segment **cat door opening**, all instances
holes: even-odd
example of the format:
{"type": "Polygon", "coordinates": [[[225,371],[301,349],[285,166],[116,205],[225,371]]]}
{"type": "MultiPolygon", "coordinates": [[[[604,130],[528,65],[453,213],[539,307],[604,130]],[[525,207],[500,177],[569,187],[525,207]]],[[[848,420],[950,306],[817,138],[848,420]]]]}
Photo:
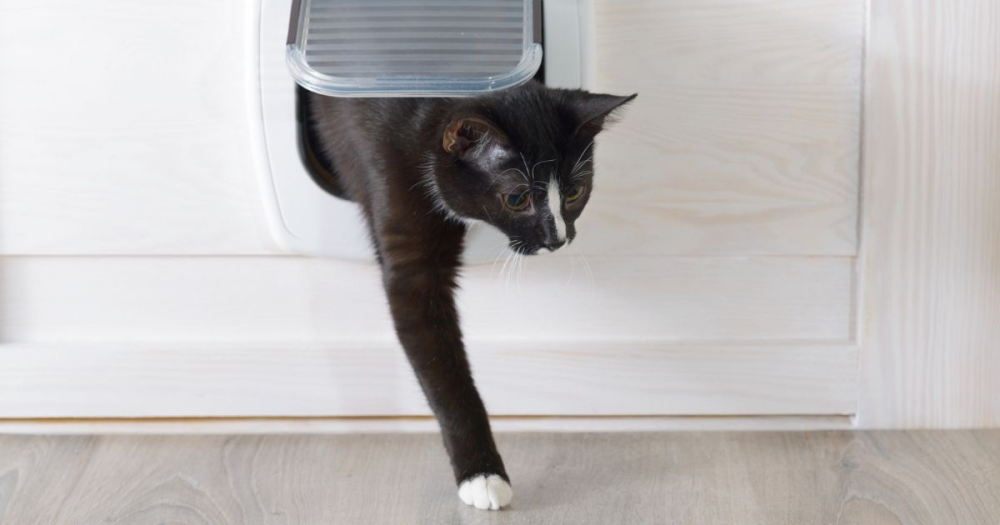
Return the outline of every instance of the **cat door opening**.
{"type": "MultiPolygon", "coordinates": [[[[303,151],[299,127],[296,80],[287,64],[286,44],[289,37],[289,14],[293,8],[293,0],[260,0],[252,5],[248,15],[253,17],[252,30],[248,36],[247,73],[249,119],[252,127],[259,186],[263,198],[266,218],[272,236],[280,249],[291,253],[363,261],[373,261],[372,249],[357,205],[335,197],[323,189],[310,172],[308,158],[303,151]]],[[[592,8],[591,0],[546,0],[538,6],[531,0],[532,8],[532,43],[545,45],[545,56],[536,78],[544,77],[545,83],[553,87],[586,88],[591,85],[592,57],[589,46],[592,8]]],[[[469,262],[492,262],[503,236],[488,225],[473,224],[467,237],[465,260],[469,262]]],[[[413,5],[423,3],[415,0],[349,0],[352,5],[413,5]]],[[[454,4],[453,0],[427,0],[428,5],[454,4]]],[[[345,37],[338,45],[348,45],[351,39],[345,37]]],[[[307,0],[301,0],[300,10],[308,4],[307,0]]]]}

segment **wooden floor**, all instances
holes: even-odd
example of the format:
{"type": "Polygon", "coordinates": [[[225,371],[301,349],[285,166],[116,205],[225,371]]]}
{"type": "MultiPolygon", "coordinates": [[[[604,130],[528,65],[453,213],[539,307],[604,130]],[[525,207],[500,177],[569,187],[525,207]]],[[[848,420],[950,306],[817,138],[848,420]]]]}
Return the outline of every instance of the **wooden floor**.
{"type": "Polygon", "coordinates": [[[770,525],[857,524],[1000,525],[1000,431],[830,432],[807,433],[502,434],[497,437],[514,483],[513,507],[500,512],[478,511],[459,503],[438,437],[430,434],[371,435],[183,436],[0,437],[0,523],[7,524],[314,524],[441,524],[464,523],[519,524],[765,524],[770,525]]]}

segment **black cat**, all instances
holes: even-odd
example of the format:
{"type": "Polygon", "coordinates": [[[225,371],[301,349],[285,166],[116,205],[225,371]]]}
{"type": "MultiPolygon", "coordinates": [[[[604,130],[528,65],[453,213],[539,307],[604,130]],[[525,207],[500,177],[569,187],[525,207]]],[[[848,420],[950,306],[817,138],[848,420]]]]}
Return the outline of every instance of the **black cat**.
{"type": "Polygon", "coordinates": [[[491,224],[509,236],[510,248],[523,254],[555,250],[576,237],[575,223],[593,192],[593,141],[613,112],[635,98],[547,88],[532,81],[519,87],[473,98],[445,99],[424,98],[340,99],[299,91],[307,158],[311,159],[314,177],[331,193],[358,203],[363,210],[374,245],[397,334],[441,428],[462,501],[481,509],[498,509],[508,504],[512,495],[507,472],[494,443],[486,411],[475,386],[465,354],[454,294],[467,222],[477,220],[491,224]]]}

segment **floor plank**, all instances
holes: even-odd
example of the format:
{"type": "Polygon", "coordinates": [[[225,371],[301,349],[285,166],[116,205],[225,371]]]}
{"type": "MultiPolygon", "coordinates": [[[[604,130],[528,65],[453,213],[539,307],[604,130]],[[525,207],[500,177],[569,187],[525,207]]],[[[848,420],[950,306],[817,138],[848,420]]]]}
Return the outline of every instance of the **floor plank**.
{"type": "Polygon", "coordinates": [[[1000,524],[1000,431],[930,431],[862,432],[799,432],[556,434],[520,433],[497,436],[514,483],[515,499],[511,509],[493,514],[464,507],[455,495],[439,438],[434,434],[212,436],[0,436],[0,522],[13,524],[168,523],[213,524],[451,524],[480,523],[503,524],[805,524],[1000,524]]]}

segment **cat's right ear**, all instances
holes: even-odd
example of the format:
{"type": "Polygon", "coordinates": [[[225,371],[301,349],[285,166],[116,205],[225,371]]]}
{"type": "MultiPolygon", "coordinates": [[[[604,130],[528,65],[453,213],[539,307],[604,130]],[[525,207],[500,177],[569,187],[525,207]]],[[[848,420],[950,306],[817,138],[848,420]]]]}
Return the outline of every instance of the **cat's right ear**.
{"type": "Polygon", "coordinates": [[[465,117],[453,121],[446,127],[442,140],[442,145],[445,151],[458,158],[462,158],[474,153],[483,153],[491,146],[507,147],[509,143],[507,136],[492,123],[480,117],[465,117]]]}

